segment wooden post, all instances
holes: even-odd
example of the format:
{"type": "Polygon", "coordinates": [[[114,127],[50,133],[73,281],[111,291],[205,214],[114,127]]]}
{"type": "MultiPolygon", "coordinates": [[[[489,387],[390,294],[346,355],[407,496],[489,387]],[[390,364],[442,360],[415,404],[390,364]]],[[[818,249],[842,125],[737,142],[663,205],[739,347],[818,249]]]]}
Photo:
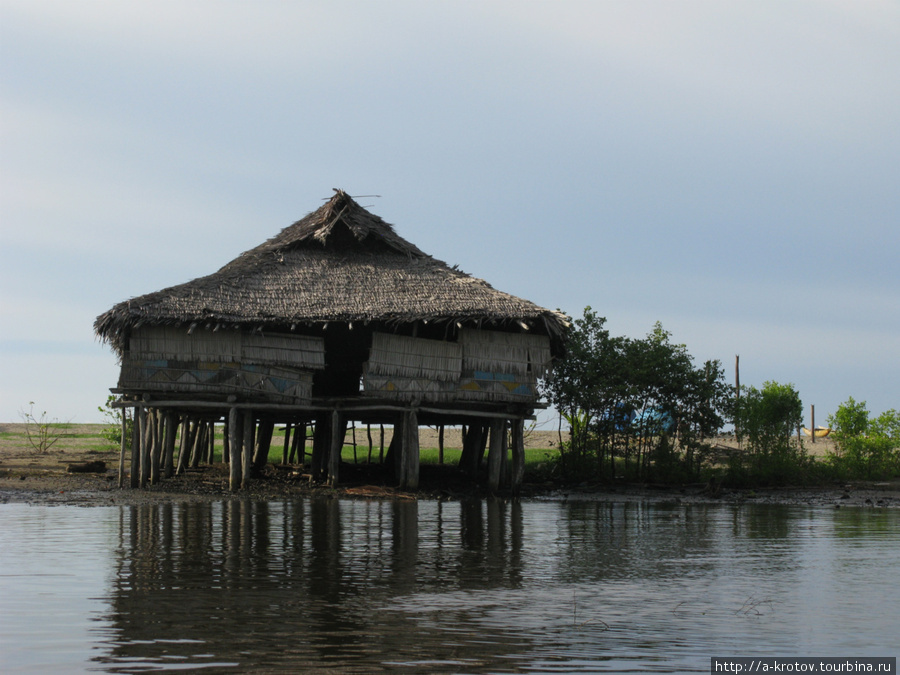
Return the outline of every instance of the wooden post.
{"type": "Polygon", "coordinates": [[[285,434],[283,446],[282,459],[281,463],[285,467],[288,463],[289,452],[290,448],[291,432],[292,425],[290,423],[286,423],[284,428],[285,434]]]}
{"type": "Polygon", "coordinates": [[[192,450],[190,460],[190,468],[196,468],[199,466],[201,455],[205,446],[205,441],[207,430],[207,423],[203,420],[198,419],[195,426],[195,432],[192,439],[192,450]]]}
{"type": "Polygon", "coordinates": [[[346,428],[345,423],[341,418],[340,413],[336,409],[332,411],[331,420],[331,442],[330,449],[327,460],[327,484],[333,487],[337,484],[339,476],[339,466],[346,433],[346,428]]]}
{"type": "Polygon", "coordinates": [[[402,416],[396,420],[393,426],[392,434],[384,460],[390,467],[399,485],[403,479],[402,446],[403,429],[402,416]]]}
{"type": "Polygon", "coordinates": [[[121,428],[120,451],[118,473],[118,488],[122,489],[124,487],[125,471],[125,463],[126,449],[128,441],[127,434],[127,408],[122,408],[122,423],[121,428]]]}
{"type": "Polygon", "coordinates": [[[222,452],[223,463],[228,464],[230,463],[231,454],[230,449],[230,413],[224,416],[223,431],[223,454],[222,452]]]}
{"type": "Polygon", "coordinates": [[[150,464],[150,453],[153,440],[155,410],[147,410],[144,420],[143,438],[141,444],[140,473],[140,488],[146,487],[149,480],[150,464]]]}
{"type": "Polygon", "coordinates": [[[243,423],[242,427],[243,433],[242,452],[241,456],[242,462],[241,488],[248,488],[252,465],[252,458],[254,447],[254,442],[255,420],[252,410],[246,410],[243,414],[243,423]]]}
{"type": "Polygon", "coordinates": [[[815,406],[811,404],[811,414],[810,427],[812,443],[816,443],[816,438],[815,415],[815,406]]]}
{"type": "Polygon", "coordinates": [[[229,410],[228,426],[228,443],[230,452],[229,481],[229,486],[231,491],[235,491],[240,487],[242,480],[242,472],[241,453],[243,437],[242,422],[242,417],[237,408],[233,407],[229,410]]]}
{"type": "Polygon", "coordinates": [[[177,430],[179,423],[178,415],[170,410],[165,413],[165,441],[163,447],[162,476],[168,478],[172,476],[174,469],[174,452],[177,430]]]}
{"type": "Polygon", "coordinates": [[[275,425],[272,419],[264,418],[259,421],[254,459],[254,469],[261,472],[265,467],[267,463],[271,445],[275,425]]]}
{"type": "Polygon", "coordinates": [[[214,464],[216,428],[216,420],[210,420],[208,427],[208,462],[210,465],[214,464]]]}
{"type": "Polygon", "coordinates": [[[139,485],[139,469],[140,463],[139,454],[142,435],[141,431],[142,425],[141,419],[143,412],[142,407],[134,407],[134,415],[131,454],[129,480],[129,484],[131,488],[137,488],[139,485]]]}
{"type": "Polygon", "coordinates": [[[499,489],[502,466],[502,454],[506,452],[506,420],[492,420],[490,426],[490,442],[488,454],[488,486],[490,490],[495,491],[499,489]]]}
{"type": "Polygon", "coordinates": [[[525,461],[524,438],[524,419],[517,419],[512,421],[512,466],[511,487],[514,494],[518,494],[524,481],[525,461]]]}
{"type": "Polygon", "coordinates": [[[315,480],[322,480],[327,470],[328,456],[330,452],[331,444],[331,420],[323,415],[315,420],[313,436],[313,443],[311,463],[311,472],[315,480]]]}
{"type": "Polygon", "coordinates": [[[403,414],[403,433],[401,449],[401,454],[403,458],[403,466],[401,487],[413,491],[418,489],[419,481],[419,465],[420,461],[419,452],[419,439],[417,415],[413,409],[403,414]]]}
{"type": "Polygon", "coordinates": [[[297,453],[297,460],[299,465],[305,465],[306,457],[307,438],[309,426],[306,422],[302,422],[300,437],[297,440],[298,444],[297,453]]]}
{"type": "Polygon", "coordinates": [[[149,481],[152,486],[159,482],[160,475],[161,459],[165,441],[164,432],[165,415],[162,411],[157,410],[154,416],[154,435],[153,442],[151,447],[150,462],[149,481]]]}
{"type": "MultiPolygon", "coordinates": [[[[739,365],[739,355],[735,355],[735,411],[738,412],[740,405],[740,400],[741,392],[740,388],[739,365]]],[[[741,449],[741,436],[738,422],[736,420],[735,425],[735,434],[738,440],[738,448],[741,449]]]]}
{"type": "Polygon", "coordinates": [[[380,423],[380,446],[379,463],[384,464],[385,440],[385,434],[384,425],[380,423]]]}
{"type": "Polygon", "coordinates": [[[445,428],[442,423],[439,427],[438,442],[439,458],[439,465],[443,466],[444,462],[444,440],[445,428]]]}
{"type": "Polygon", "coordinates": [[[371,430],[371,424],[367,423],[366,427],[367,431],[368,451],[368,457],[367,461],[370,465],[372,463],[373,443],[372,435],[371,430]]]}
{"type": "Polygon", "coordinates": [[[192,429],[193,425],[190,417],[186,416],[183,419],[179,454],[176,471],[176,475],[184,472],[188,462],[191,445],[191,440],[193,433],[192,429]]]}

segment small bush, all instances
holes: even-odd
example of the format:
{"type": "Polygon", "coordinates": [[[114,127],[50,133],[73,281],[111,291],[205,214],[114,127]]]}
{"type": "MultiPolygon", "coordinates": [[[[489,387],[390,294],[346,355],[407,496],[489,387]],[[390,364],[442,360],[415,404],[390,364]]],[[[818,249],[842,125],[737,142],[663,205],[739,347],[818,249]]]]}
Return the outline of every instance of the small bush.
{"type": "Polygon", "coordinates": [[[25,436],[33,451],[39,454],[46,454],[52,446],[68,434],[69,422],[61,423],[57,419],[49,420],[47,411],[43,411],[39,417],[35,417],[34,412],[35,403],[30,401],[28,410],[20,410],[20,414],[25,424],[25,436]]]}

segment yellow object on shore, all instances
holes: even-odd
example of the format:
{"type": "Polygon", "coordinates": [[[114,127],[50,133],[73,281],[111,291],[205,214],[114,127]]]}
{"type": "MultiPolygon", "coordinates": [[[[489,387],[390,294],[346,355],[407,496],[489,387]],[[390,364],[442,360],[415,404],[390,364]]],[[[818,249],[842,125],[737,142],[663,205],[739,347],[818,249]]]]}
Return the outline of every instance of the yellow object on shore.
{"type": "MultiPolygon", "coordinates": [[[[823,427],[816,427],[815,432],[815,437],[818,438],[827,437],[830,433],[831,429],[823,427]]],[[[802,427],[803,433],[807,436],[813,436],[813,434],[808,428],[802,427]]]]}

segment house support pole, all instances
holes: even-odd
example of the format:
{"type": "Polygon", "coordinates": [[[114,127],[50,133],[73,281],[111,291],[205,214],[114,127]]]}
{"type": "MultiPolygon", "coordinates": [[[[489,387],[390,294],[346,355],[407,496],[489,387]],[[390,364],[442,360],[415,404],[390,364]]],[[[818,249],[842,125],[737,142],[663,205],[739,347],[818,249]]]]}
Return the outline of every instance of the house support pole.
{"type": "Polygon", "coordinates": [[[513,493],[517,495],[519,493],[524,480],[525,462],[524,439],[524,419],[519,418],[511,421],[512,451],[512,465],[511,486],[513,493]]]}
{"type": "Polygon", "coordinates": [[[164,443],[164,422],[165,416],[161,410],[155,410],[153,418],[153,442],[151,446],[150,457],[149,484],[154,485],[159,483],[162,454],[164,443]]]}
{"type": "Polygon", "coordinates": [[[120,489],[124,487],[125,471],[125,460],[127,444],[130,439],[128,439],[126,434],[127,428],[127,410],[123,409],[122,411],[122,418],[119,461],[118,474],[118,486],[120,489]]]}
{"type": "Polygon", "coordinates": [[[281,465],[286,467],[288,464],[288,460],[290,448],[291,432],[292,426],[290,423],[286,423],[284,430],[284,438],[281,465]]]}
{"type": "Polygon", "coordinates": [[[130,466],[129,481],[130,488],[135,488],[139,487],[140,448],[142,435],[142,424],[141,419],[143,415],[143,409],[137,406],[134,411],[133,431],[132,438],[130,466]]]}
{"type": "Polygon", "coordinates": [[[331,419],[323,415],[316,418],[314,427],[311,466],[311,472],[314,480],[322,480],[327,470],[327,460],[331,445],[331,419]]]}
{"type": "Polygon", "coordinates": [[[163,451],[162,473],[165,478],[170,478],[174,472],[174,455],[179,419],[178,415],[172,411],[167,411],[164,413],[165,425],[165,441],[163,451]]]}
{"type": "Polygon", "coordinates": [[[229,412],[228,425],[227,425],[229,437],[228,444],[230,454],[229,461],[229,486],[231,491],[235,491],[240,487],[241,481],[241,470],[242,466],[241,461],[241,452],[243,435],[242,424],[242,416],[237,408],[231,408],[229,412]]]}
{"type": "Polygon", "coordinates": [[[244,489],[248,487],[251,473],[254,445],[255,420],[252,410],[244,410],[243,417],[243,432],[242,453],[241,457],[242,461],[242,465],[241,488],[244,489]]]}
{"type": "Polygon", "coordinates": [[[345,422],[342,420],[340,412],[336,409],[332,411],[331,420],[331,430],[330,447],[328,453],[326,475],[327,484],[333,487],[337,484],[339,476],[339,466],[346,433],[345,428],[345,422]]]}
{"type": "Polygon", "coordinates": [[[495,491],[499,489],[503,467],[503,459],[507,452],[506,425],[506,420],[492,420],[490,426],[490,442],[488,454],[488,486],[490,490],[495,491]]]}
{"type": "Polygon", "coordinates": [[[139,484],[141,488],[145,487],[149,481],[150,459],[150,452],[153,441],[154,423],[154,410],[147,410],[143,418],[142,440],[141,444],[140,463],[140,473],[139,484]]]}
{"type": "Polygon", "coordinates": [[[418,489],[419,483],[419,446],[417,414],[413,409],[403,413],[402,420],[403,429],[400,450],[401,458],[400,485],[402,489],[414,491],[418,489]]]}

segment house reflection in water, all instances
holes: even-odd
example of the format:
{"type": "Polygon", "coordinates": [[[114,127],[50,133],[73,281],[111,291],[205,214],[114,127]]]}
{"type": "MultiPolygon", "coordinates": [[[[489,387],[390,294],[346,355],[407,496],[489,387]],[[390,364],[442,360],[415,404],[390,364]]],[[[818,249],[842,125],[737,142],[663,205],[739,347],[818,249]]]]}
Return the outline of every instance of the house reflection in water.
{"type": "MultiPolygon", "coordinates": [[[[522,587],[522,505],[515,503],[476,500],[460,502],[354,501],[319,499],[270,502],[244,500],[148,505],[123,508],[110,599],[108,653],[96,659],[108,668],[185,667],[328,668],[355,664],[366,670],[397,657],[410,662],[422,658],[444,662],[451,671],[495,658],[499,646],[496,634],[482,656],[477,653],[477,626],[458,623],[458,640],[439,639],[428,627],[429,617],[442,614],[441,598],[449,594],[522,587]]],[[[521,635],[510,635],[508,648],[523,647],[521,635]]]]}

